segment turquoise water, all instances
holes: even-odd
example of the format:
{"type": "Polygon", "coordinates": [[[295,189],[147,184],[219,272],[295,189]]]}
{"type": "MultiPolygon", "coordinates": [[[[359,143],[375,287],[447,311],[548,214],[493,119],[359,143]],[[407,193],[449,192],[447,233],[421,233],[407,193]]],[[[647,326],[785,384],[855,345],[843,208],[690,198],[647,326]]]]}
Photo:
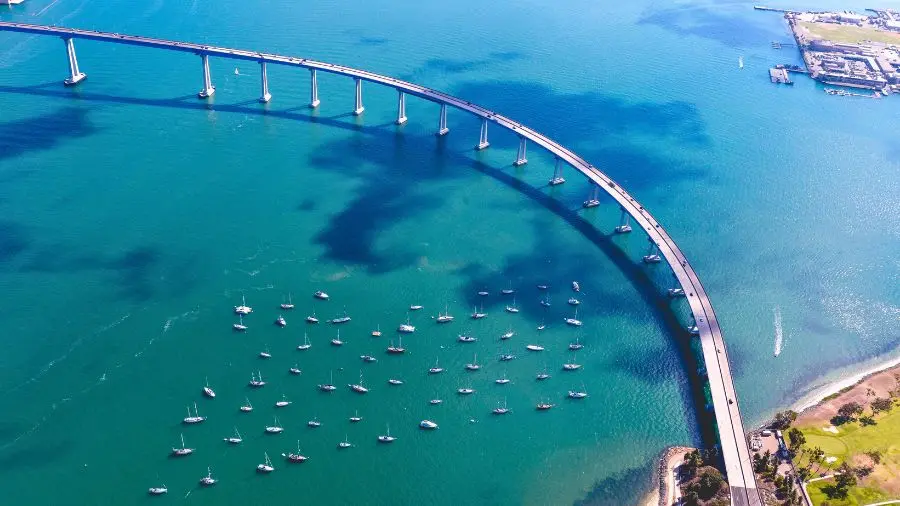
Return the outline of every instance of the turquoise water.
{"type": "MultiPolygon", "coordinates": [[[[587,498],[597,504],[627,504],[648,488],[653,457],[667,444],[699,444],[690,365],[657,296],[670,280],[662,265],[645,274],[628,264],[646,251],[643,237],[604,237],[619,218],[609,201],[588,213],[578,210],[589,186],[571,173],[564,187],[546,190],[552,159],[532,149],[528,165],[514,170],[515,138],[492,129],[490,150],[474,154],[478,122],[451,110],[449,137],[436,141],[437,106],[408,100],[409,124],[395,127],[395,92],[366,86],[364,116],[352,117],[353,81],[320,74],[320,110],[308,110],[308,73],[269,66],[272,103],[261,106],[255,65],[211,60],[216,94],[208,105],[194,98],[201,83],[198,57],[77,41],[79,63],[89,78],[76,89],[63,89],[66,56],[60,40],[0,33],[0,301],[4,326],[0,386],[7,413],[0,422],[0,481],[14,504],[144,503],[146,487],[167,483],[170,501],[238,504],[298,500],[322,504],[559,504],[587,498]],[[412,303],[424,304],[402,358],[382,354],[412,303]],[[306,313],[331,318],[346,309],[354,320],[341,329],[344,348],[329,347],[335,327],[301,323],[306,313]],[[580,332],[562,325],[573,278],[584,286],[580,332]],[[231,333],[232,309],[243,293],[254,310],[246,336],[231,333]],[[585,344],[577,374],[559,371],[576,336],[585,344]],[[293,469],[277,457],[299,441],[310,462],[293,469]],[[270,325],[288,292],[297,305],[284,330],[270,325]],[[294,403],[278,412],[285,434],[263,435],[283,393],[294,403]],[[167,457],[182,432],[197,454],[179,461],[167,457]],[[481,288],[490,289],[482,322],[466,320],[481,288]],[[500,288],[516,286],[519,315],[505,314],[500,288]],[[196,401],[208,422],[183,428],[186,407],[196,401]],[[360,397],[344,389],[362,370],[372,393],[360,397]],[[251,393],[245,385],[252,370],[261,370],[270,385],[251,393]],[[222,481],[214,490],[196,489],[208,465],[222,481]],[[429,319],[447,305],[458,321],[440,328],[429,319]],[[340,390],[328,396],[315,391],[332,370],[340,390]],[[266,451],[279,469],[269,477],[255,475],[266,451]],[[399,440],[388,448],[374,442],[387,423],[399,440]],[[585,402],[565,402],[564,392],[582,386],[591,394],[585,402]],[[241,447],[226,447],[222,441],[237,425],[246,439],[241,447]],[[550,283],[552,308],[541,308],[536,283],[550,283]],[[423,417],[437,420],[441,430],[422,434],[415,426],[423,417]],[[505,398],[514,414],[492,418],[489,410],[505,398]],[[199,398],[206,377],[220,395],[212,401],[199,398]],[[558,404],[548,413],[532,410],[542,397],[558,404]],[[453,341],[464,330],[480,337],[474,345],[453,341]],[[506,347],[496,341],[511,325],[518,332],[506,347]],[[447,371],[438,377],[425,374],[437,358],[447,371]],[[503,365],[495,357],[507,348],[519,358],[503,365]],[[542,384],[532,379],[545,365],[554,377],[542,384]],[[237,412],[247,395],[256,408],[251,415],[237,412]],[[477,351],[481,372],[462,370],[477,351]],[[310,297],[319,288],[332,294],[327,304],[310,297]],[[548,347],[542,354],[526,353],[530,341],[548,347]],[[453,392],[466,385],[478,392],[462,399],[453,392]],[[513,384],[498,387],[492,381],[506,372],[513,384]],[[314,348],[297,352],[306,330],[314,348]],[[314,416],[324,423],[315,432],[304,425],[314,416]],[[364,421],[352,427],[346,419],[358,410],[364,421]],[[376,364],[361,364],[359,354],[377,355],[376,364]],[[389,376],[406,380],[400,388],[387,386],[389,376]],[[337,451],[345,435],[357,447],[337,451]],[[295,362],[304,372],[298,378],[287,373],[295,362]],[[256,357],[268,345],[272,360],[256,357]]],[[[469,0],[439,6],[416,2],[154,2],[28,1],[0,18],[222,44],[352,65],[415,81],[493,108],[558,139],[607,171],[653,211],[692,260],[712,297],[725,333],[748,426],[797,398],[830,369],[896,351],[900,316],[897,100],[848,100],[827,96],[811,81],[800,79],[792,89],[772,86],[765,70],[771,63],[800,60],[792,51],[772,51],[769,41],[789,39],[778,15],[752,12],[750,3],[685,3],[511,2],[487,7],[469,0]],[[774,312],[782,315],[784,343],[776,359],[774,312]]]]}

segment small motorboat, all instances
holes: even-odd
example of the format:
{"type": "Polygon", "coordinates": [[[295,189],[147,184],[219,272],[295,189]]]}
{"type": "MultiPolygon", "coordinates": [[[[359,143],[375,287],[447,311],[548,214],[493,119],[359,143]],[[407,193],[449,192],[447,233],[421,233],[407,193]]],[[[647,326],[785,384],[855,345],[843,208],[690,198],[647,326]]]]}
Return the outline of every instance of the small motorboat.
{"type": "Polygon", "coordinates": [[[375,362],[378,360],[376,358],[370,355],[361,355],[359,358],[365,362],[370,363],[375,362]]]}
{"type": "Polygon", "coordinates": [[[293,310],[295,307],[291,299],[291,294],[289,294],[288,302],[286,303],[282,303],[280,304],[280,308],[284,310],[293,310]]]}
{"type": "Polygon", "coordinates": [[[259,355],[260,358],[267,359],[271,358],[271,355],[267,346],[266,346],[264,350],[265,351],[260,352],[259,355]]]}
{"type": "Polygon", "coordinates": [[[395,441],[396,437],[391,436],[390,433],[389,428],[389,424],[386,429],[386,434],[384,435],[379,435],[377,439],[379,443],[391,443],[395,441]]]}
{"type": "Polygon", "coordinates": [[[257,465],[257,472],[264,473],[269,473],[275,470],[266,452],[265,454],[265,463],[257,465]]]}
{"type": "Polygon", "coordinates": [[[294,463],[300,463],[304,462],[309,458],[301,454],[300,447],[300,443],[298,439],[297,446],[297,453],[290,452],[286,454],[282,452],[282,457],[286,458],[289,462],[294,463]]]}
{"type": "Polygon", "coordinates": [[[208,378],[207,378],[205,387],[203,389],[203,393],[206,397],[210,398],[214,398],[216,397],[216,393],[210,387],[208,382],[208,378]]]}
{"type": "Polygon", "coordinates": [[[182,447],[173,447],[171,453],[172,456],[186,456],[192,454],[195,450],[192,448],[187,448],[184,442],[184,438],[182,433],[181,438],[182,447]]]}
{"type": "Polygon", "coordinates": [[[183,424],[196,424],[204,422],[206,418],[199,415],[196,403],[194,403],[194,413],[192,416],[190,408],[188,405],[188,416],[183,419],[183,424]]]}
{"type": "Polygon", "coordinates": [[[632,227],[628,224],[623,224],[616,227],[615,227],[614,231],[621,234],[624,233],[628,233],[632,231],[632,227]]]}
{"type": "Polygon", "coordinates": [[[238,67],[235,67],[234,71],[234,75],[240,75],[240,73],[238,67]]]}
{"type": "Polygon", "coordinates": [[[546,327],[546,325],[542,323],[542,324],[537,327],[537,330],[540,331],[544,330],[546,327]]]}
{"type": "Polygon", "coordinates": [[[427,430],[430,430],[437,429],[439,425],[432,421],[428,420],[422,420],[419,425],[420,428],[427,430]]]}
{"type": "Polygon", "coordinates": [[[380,326],[377,326],[377,329],[371,332],[372,337],[380,337],[382,334],[380,330],[380,326]]]}
{"type": "Polygon", "coordinates": [[[286,321],[281,314],[276,319],[274,324],[282,328],[286,326],[286,321]]]}
{"type": "Polygon", "coordinates": [[[681,297],[685,297],[685,293],[683,289],[681,288],[672,288],[667,291],[669,297],[674,298],[681,297]]]}
{"type": "Polygon", "coordinates": [[[304,343],[300,345],[297,346],[297,349],[302,351],[303,350],[307,350],[311,348],[311,345],[308,339],[308,337],[306,333],[304,333],[304,343]]]}
{"type": "Polygon", "coordinates": [[[302,372],[299,368],[297,364],[294,365],[294,366],[289,369],[289,372],[294,375],[300,375],[302,372]]]}
{"type": "Polygon", "coordinates": [[[412,305],[408,308],[412,311],[417,311],[423,309],[424,306],[420,305],[412,305]]]}
{"type": "Polygon", "coordinates": [[[148,489],[148,494],[153,495],[162,495],[167,493],[168,491],[166,485],[164,485],[160,487],[152,487],[148,489]]]}
{"type": "Polygon", "coordinates": [[[242,437],[236,427],[234,427],[235,433],[233,436],[227,438],[223,438],[223,442],[224,441],[230,444],[234,444],[236,445],[242,443],[242,437]]]}
{"type": "Polygon", "coordinates": [[[575,399],[581,399],[586,398],[588,394],[586,392],[580,391],[574,391],[570,390],[567,394],[568,398],[575,399]]]}
{"type": "Polygon", "coordinates": [[[459,388],[457,391],[458,394],[463,395],[468,395],[472,394],[476,391],[475,390],[470,388],[459,388]]]}
{"type": "Polygon", "coordinates": [[[574,297],[568,299],[568,304],[575,306],[579,305],[580,303],[579,299],[578,299],[574,297]]]}
{"type": "Polygon", "coordinates": [[[537,404],[536,409],[540,411],[543,411],[551,409],[554,405],[547,402],[541,402],[537,404]]]}
{"type": "Polygon", "coordinates": [[[265,427],[265,433],[272,434],[277,434],[282,433],[284,429],[280,426],[278,422],[277,417],[274,417],[274,425],[265,427]]]}
{"type": "Polygon", "coordinates": [[[576,292],[579,292],[580,290],[580,286],[578,282],[576,281],[572,281],[571,286],[572,290],[576,292]]]}
{"type": "Polygon", "coordinates": [[[397,379],[392,378],[388,380],[388,383],[395,386],[402,385],[404,381],[397,379]]]}
{"type": "Polygon", "coordinates": [[[460,342],[469,343],[476,342],[477,340],[478,339],[472,336],[461,334],[462,335],[458,335],[458,341],[460,342]]]}
{"type": "Polygon", "coordinates": [[[489,295],[489,292],[485,291],[480,291],[476,293],[479,294],[477,295],[484,297],[489,295]]]}
{"type": "Polygon", "coordinates": [[[253,311],[251,307],[247,306],[244,296],[242,296],[242,305],[234,307],[234,313],[240,315],[245,315],[249,314],[253,311]]]}
{"type": "Polygon", "coordinates": [[[431,399],[429,402],[429,404],[434,405],[438,405],[442,403],[443,401],[440,399],[431,399]]]}
{"type": "Polygon", "coordinates": [[[258,376],[256,376],[251,372],[251,379],[248,385],[253,388],[260,388],[266,385],[266,382],[262,380],[261,373],[257,372],[258,376]]]}
{"type": "Polygon", "coordinates": [[[308,427],[315,428],[317,428],[321,426],[321,422],[319,422],[317,418],[314,418],[314,419],[307,422],[308,427]]]}
{"type": "Polygon", "coordinates": [[[240,407],[240,411],[246,413],[252,412],[253,410],[252,404],[250,403],[249,399],[244,399],[246,400],[246,404],[240,407]]]}
{"type": "Polygon", "coordinates": [[[287,400],[285,395],[283,394],[282,400],[280,400],[275,403],[275,407],[285,407],[291,404],[291,403],[292,402],[287,400]]]}
{"type": "Polygon", "coordinates": [[[700,333],[699,327],[695,324],[690,325],[692,326],[687,327],[687,331],[688,331],[690,335],[695,336],[699,335],[700,333]]]}
{"type": "Polygon", "coordinates": [[[218,481],[212,477],[211,469],[208,466],[208,474],[199,481],[200,485],[206,487],[215,485],[218,481]]]}
{"type": "Polygon", "coordinates": [[[319,322],[318,318],[316,316],[314,312],[313,314],[306,317],[305,320],[308,323],[315,324],[319,322]]]}
{"type": "Polygon", "coordinates": [[[509,354],[500,354],[499,359],[502,362],[510,361],[516,359],[515,355],[509,354]]]}
{"type": "Polygon", "coordinates": [[[538,284],[537,287],[538,290],[546,290],[548,289],[548,285],[544,284],[538,284]]]}
{"type": "Polygon", "coordinates": [[[545,348],[543,346],[532,344],[528,344],[527,346],[526,344],[526,349],[530,351],[544,351],[545,348]]]}
{"type": "Polygon", "coordinates": [[[326,292],[322,291],[317,291],[314,293],[314,297],[321,300],[328,300],[329,296],[326,292]]]}

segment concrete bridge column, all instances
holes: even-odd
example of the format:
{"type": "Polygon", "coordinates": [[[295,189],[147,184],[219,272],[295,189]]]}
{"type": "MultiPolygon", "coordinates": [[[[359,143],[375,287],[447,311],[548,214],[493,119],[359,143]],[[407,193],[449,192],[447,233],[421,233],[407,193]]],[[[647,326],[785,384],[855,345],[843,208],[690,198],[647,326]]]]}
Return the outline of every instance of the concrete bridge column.
{"type": "Polygon", "coordinates": [[[513,165],[516,166],[520,166],[526,164],[528,161],[526,156],[527,148],[527,141],[525,137],[520,137],[518,150],[516,159],[513,165]]]}
{"type": "Polygon", "coordinates": [[[207,98],[212,96],[215,91],[215,87],[212,85],[209,67],[208,56],[207,54],[202,54],[201,57],[203,69],[203,87],[198,94],[198,98],[207,98]]]}
{"type": "Polygon", "coordinates": [[[362,99],[362,80],[358,78],[355,78],[355,106],[353,114],[358,116],[362,114],[364,110],[362,99]]]}
{"type": "Polygon", "coordinates": [[[445,103],[441,103],[440,107],[439,128],[436,135],[441,136],[445,135],[449,132],[449,128],[447,126],[447,106],[445,103]]]}
{"type": "Polygon", "coordinates": [[[559,157],[555,157],[555,163],[554,174],[549,183],[552,186],[559,185],[565,183],[565,180],[562,176],[562,161],[559,157]]]}
{"type": "Polygon", "coordinates": [[[599,201],[599,188],[597,185],[593,185],[588,199],[583,204],[583,208],[590,208],[594,207],[599,206],[600,202],[599,201]]]}
{"type": "Polygon", "coordinates": [[[262,103],[268,103],[271,99],[271,95],[269,91],[267,75],[267,69],[266,62],[262,61],[264,62],[260,62],[261,76],[261,96],[259,100],[262,103]]]}
{"type": "Polygon", "coordinates": [[[405,107],[406,103],[405,96],[407,95],[402,91],[398,91],[398,116],[395,124],[401,125],[407,122],[406,111],[405,107]]]}
{"type": "Polygon", "coordinates": [[[86,78],[86,75],[79,70],[73,40],[72,38],[65,38],[64,40],[66,44],[70,76],[63,81],[66,86],[71,86],[76,84],[86,78]]]}
{"type": "Polygon", "coordinates": [[[482,122],[480,132],[480,137],[479,142],[476,146],[476,150],[481,150],[486,149],[490,145],[488,141],[487,130],[487,119],[482,119],[482,122]]]}
{"type": "Polygon", "coordinates": [[[311,75],[310,100],[309,108],[315,108],[319,106],[320,102],[318,98],[317,81],[317,73],[316,69],[310,69],[311,75]]]}
{"type": "Polygon", "coordinates": [[[630,225],[630,215],[626,212],[624,208],[621,208],[622,212],[619,226],[615,227],[614,231],[619,234],[628,233],[632,231],[632,227],[630,225]]]}

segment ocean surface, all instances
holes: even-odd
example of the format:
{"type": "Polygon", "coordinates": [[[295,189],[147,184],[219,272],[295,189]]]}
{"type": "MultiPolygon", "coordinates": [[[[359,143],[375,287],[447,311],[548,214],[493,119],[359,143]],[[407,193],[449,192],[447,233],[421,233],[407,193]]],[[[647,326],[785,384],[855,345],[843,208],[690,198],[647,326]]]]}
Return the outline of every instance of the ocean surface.
{"type": "MultiPolygon", "coordinates": [[[[0,397],[0,479],[6,504],[275,504],[632,504],[649,489],[654,458],[666,445],[703,443],[694,395],[698,376],[679,327],[689,320],[684,304],[661,296],[673,281],[666,267],[635,265],[648,246],[643,236],[608,237],[620,214],[608,198],[587,213],[579,208],[590,187],[570,169],[564,186],[547,189],[553,158],[532,148],[527,166],[513,168],[516,138],[493,129],[488,150],[475,153],[478,120],[451,109],[448,137],[436,140],[437,105],[409,98],[406,125],[395,126],[396,92],[364,85],[365,114],[353,117],[353,80],[319,74],[320,109],[308,109],[308,72],[269,66],[272,103],[260,105],[257,65],[211,59],[214,99],[200,102],[201,66],[197,56],[76,40],[79,64],[89,78],[73,90],[61,86],[67,72],[64,44],[57,38],[0,33],[0,397]],[[581,281],[580,330],[565,326],[572,279],[581,281]],[[383,353],[408,315],[418,331],[404,338],[405,356],[383,353]],[[242,295],[253,308],[245,335],[230,330],[242,295]],[[328,345],[339,329],[323,322],[347,311],[353,320],[339,328],[344,347],[328,345]],[[272,324],[289,294],[296,305],[283,329],[272,324]],[[178,460],[168,456],[182,435],[196,454],[178,460]],[[293,467],[279,457],[298,446],[311,460],[293,467]],[[206,423],[185,427],[180,422],[195,401],[206,423]],[[196,486],[209,465],[220,483],[210,490],[196,486]],[[254,473],[266,451],[276,465],[271,476],[254,473]],[[357,396],[344,387],[361,376],[372,392],[357,396]],[[273,437],[262,432],[276,413],[286,432],[273,437]],[[446,307],[457,321],[440,327],[431,319],[446,307]],[[221,442],[237,427],[246,440],[235,448],[221,442]],[[246,384],[256,370],[269,384],[253,392],[246,384]],[[329,395],[316,390],[332,373],[339,390],[329,395]],[[550,308],[541,307],[538,283],[548,283],[550,308]],[[167,484],[168,497],[149,498],[146,489],[167,484]],[[582,402],[563,398],[570,388],[590,393],[582,402]],[[200,396],[206,380],[219,393],[213,401],[200,396]],[[513,414],[493,417],[490,410],[505,401],[513,414]],[[472,322],[466,316],[482,305],[489,318],[472,322]],[[416,424],[427,417],[441,426],[423,433],[416,424]],[[570,359],[584,365],[578,373],[559,370],[570,359]],[[479,337],[477,344],[455,342],[461,332],[479,337]],[[388,424],[395,444],[377,445],[388,424]],[[550,412],[534,411],[541,399],[557,404],[550,412]],[[586,347],[575,356],[566,349],[577,338],[586,347]],[[315,327],[302,321],[312,311],[324,321],[315,327]],[[332,295],[327,303],[311,297],[317,289],[332,295]],[[516,336],[503,344],[497,338],[511,327],[516,336]],[[498,362],[501,351],[518,355],[512,362],[498,362]],[[313,348],[296,351],[306,332],[313,348]],[[477,373],[463,370],[473,360],[484,366],[477,373]],[[527,352],[525,344],[543,344],[545,352],[527,352]],[[447,371],[428,376],[436,361],[447,371]],[[238,412],[247,397],[256,409],[238,412]],[[292,405],[275,410],[283,394],[292,405]],[[534,381],[545,367],[552,379],[534,381]],[[355,447],[337,450],[346,437],[355,447]]],[[[749,428],[839,371],[873,358],[896,355],[900,338],[900,99],[851,99],[826,95],[819,84],[800,77],[793,88],[770,84],[767,66],[801,61],[794,49],[773,50],[771,41],[792,41],[780,15],[752,11],[752,2],[572,1],[216,1],[30,0],[0,12],[0,20],[68,26],[253,49],[349,65],[421,83],[494,109],[563,142],[612,176],[653,212],[692,261],[713,301],[727,340],[745,425],[749,428]]],[[[854,5],[829,0],[801,7],[847,9],[854,5]]]]}

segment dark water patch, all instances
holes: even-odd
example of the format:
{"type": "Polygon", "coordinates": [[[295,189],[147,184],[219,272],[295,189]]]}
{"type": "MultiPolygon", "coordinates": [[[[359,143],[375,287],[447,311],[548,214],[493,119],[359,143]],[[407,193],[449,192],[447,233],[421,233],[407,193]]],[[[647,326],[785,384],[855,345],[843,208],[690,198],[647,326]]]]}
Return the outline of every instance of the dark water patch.
{"type": "Polygon", "coordinates": [[[317,207],[316,201],[313,199],[305,199],[296,205],[295,209],[300,212],[307,212],[315,210],[317,207]]]}
{"type": "Polygon", "coordinates": [[[702,5],[689,4],[656,9],[643,13],[637,24],[653,25],[682,36],[693,36],[713,40],[730,47],[740,47],[757,46],[761,43],[782,38],[784,35],[782,31],[769,29],[750,22],[744,17],[750,14],[746,3],[732,7],[720,4],[702,5]]]}
{"type": "Polygon", "coordinates": [[[649,491],[653,486],[653,479],[654,459],[648,462],[643,466],[624,470],[596,482],[584,498],[573,502],[573,506],[622,506],[639,504],[641,497],[635,495],[635,491],[649,491]]]}
{"type": "Polygon", "coordinates": [[[801,323],[801,327],[804,331],[824,336],[836,334],[836,329],[825,324],[811,315],[806,315],[801,323]]]}
{"type": "Polygon", "coordinates": [[[70,441],[49,441],[45,438],[32,438],[28,438],[28,443],[21,441],[7,450],[0,453],[0,469],[8,470],[13,469],[52,467],[72,453],[72,445],[70,441]]]}
{"type": "Polygon", "coordinates": [[[26,228],[20,224],[6,220],[0,220],[0,262],[6,262],[11,260],[16,257],[28,248],[32,241],[26,228]]]}
{"type": "Polygon", "coordinates": [[[516,51],[507,51],[505,52],[492,52],[487,56],[489,58],[469,60],[438,58],[427,60],[423,66],[424,71],[436,71],[446,73],[455,74],[479,70],[500,63],[505,63],[523,59],[524,54],[516,51]]]}
{"type": "Polygon", "coordinates": [[[360,37],[357,43],[360,45],[373,46],[381,46],[387,44],[389,41],[389,39],[382,37],[374,37],[364,36],[360,37]]]}
{"type": "MultiPolygon", "coordinates": [[[[98,130],[89,121],[87,108],[67,106],[58,109],[50,113],[23,119],[0,123],[0,160],[18,157],[28,153],[53,149],[66,140],[85,137],[94,133],[98,130]]],[[[42,88],[27,88],[39,92],[42,88]]]]}

